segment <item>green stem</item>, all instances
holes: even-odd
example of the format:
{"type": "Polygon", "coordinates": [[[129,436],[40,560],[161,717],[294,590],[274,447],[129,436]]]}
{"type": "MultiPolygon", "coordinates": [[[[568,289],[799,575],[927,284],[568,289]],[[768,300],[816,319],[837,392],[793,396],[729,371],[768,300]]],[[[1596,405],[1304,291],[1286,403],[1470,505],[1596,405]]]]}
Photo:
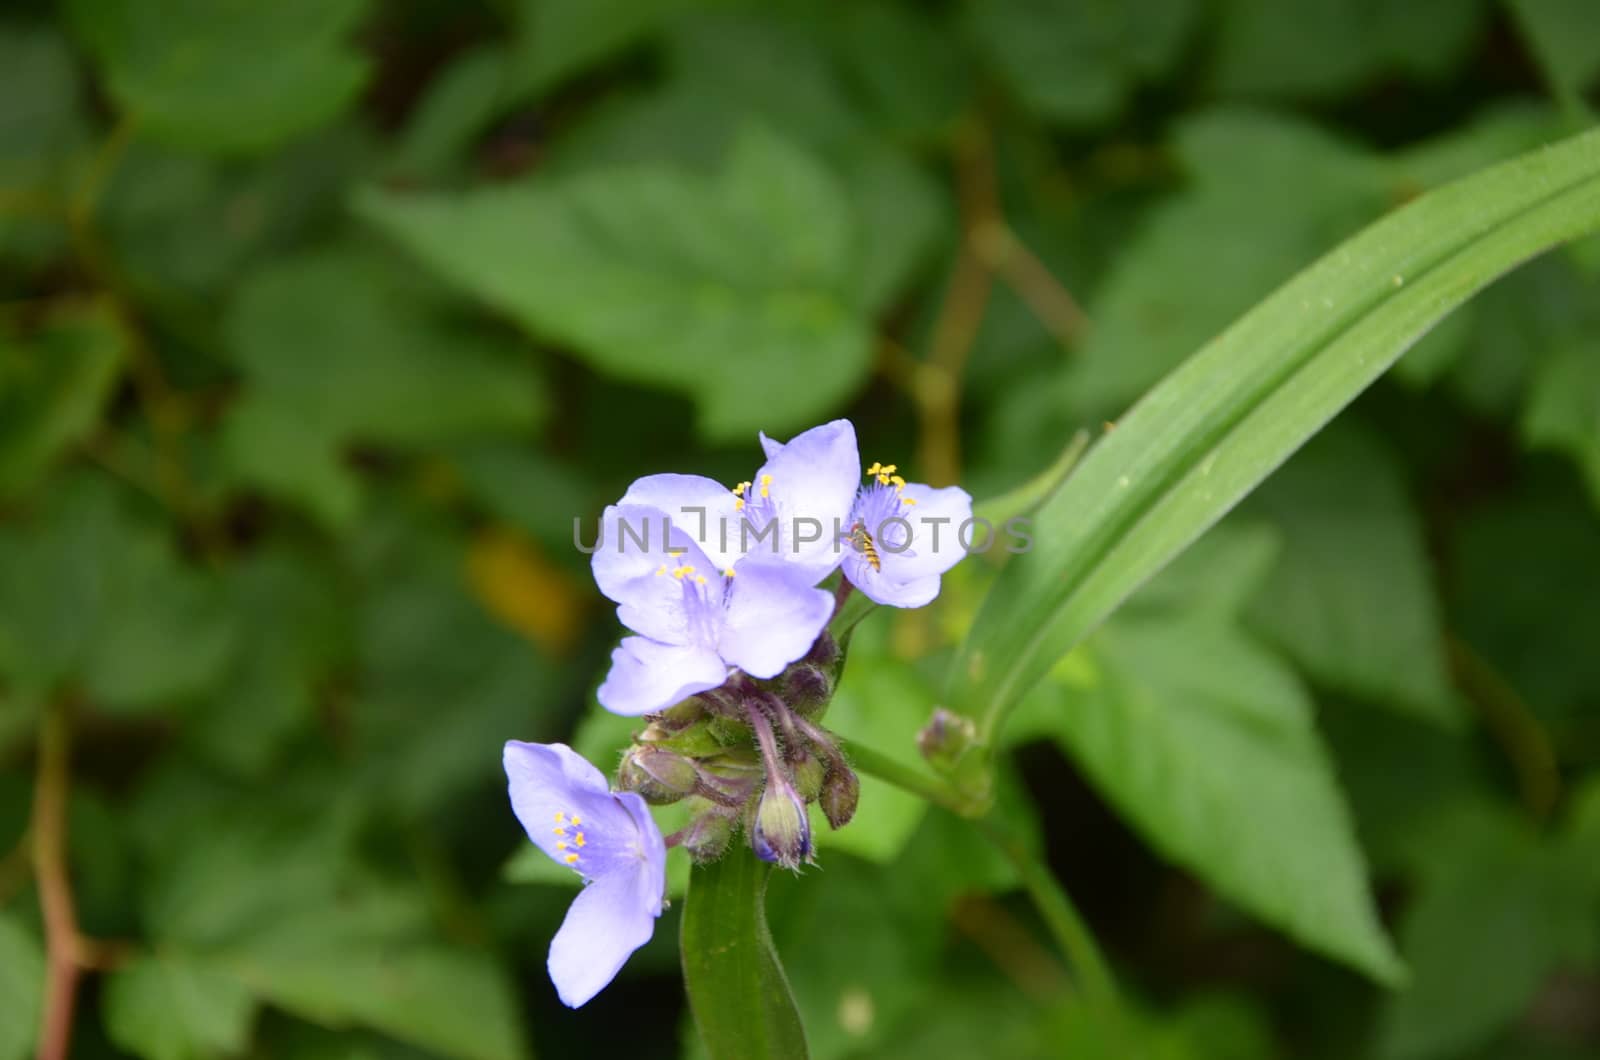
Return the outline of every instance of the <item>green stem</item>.
{"type": "Polygon", "coordinates": [[[1096,1004],[1113,1005],[1118,992],[1109,965],[1072,901],[1046,867],[996,813],[989,812],[940,779],[900,763],[879,752],[850,741],[841,741],[850,759],[859,770],[891,784],[966,819],[1016,868],[1025,890],[1074,971],[1084,996],[1096,1004]]]}

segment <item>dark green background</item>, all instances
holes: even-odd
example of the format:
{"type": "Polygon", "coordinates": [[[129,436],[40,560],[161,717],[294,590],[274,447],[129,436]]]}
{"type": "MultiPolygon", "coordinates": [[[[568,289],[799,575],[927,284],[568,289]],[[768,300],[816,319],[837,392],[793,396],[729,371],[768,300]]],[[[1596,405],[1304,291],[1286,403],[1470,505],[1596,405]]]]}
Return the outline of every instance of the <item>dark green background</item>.
{"type": "MultiPolygon", "coordinates": [[[[1591,0],[972,0],[966,3],[661,0],[276,0],[24,0],[0,17],[0,1057],[31,1056],[42,981],[42,935],[28,834],[41,717],[66,717],[72,734],[68,859],[84,932],[112,946],[80,989],[74,1056],[328,1058],[692,1055],[671,912],[614,986],[576,1014],[557,1003],[542,958],[572,890],[537,864],[506,805],[498,748],[504,738],[570,740],[607,766],[631,728],[591,702],[617,628],[571,538],[636,475],[673,469],[740,481],[758,464],[757,429],[782,437],[839,414],[856,420],[866,458],[991,497],[1036,475],[1084,428],[1098,431],[1171,366],[1336,240],[1425,189],[1591,124],[1600,74],[1600,5],[1591,0]]],[[[1001,805],[1083,907],[1135,1003],[1137,1028],[1108,1028],[1081,1006],[1011,872],[960,823],[868,779],[859,822],[822,842],[818,868],[774,885],[769,912],[817,1057],[1112,1057],[1132,1033],[1154,1057],[1581,1057],[1600,1050],[1600,249],[1591,241],[1523,268],[1443,323],[1380,384],[1052,675],[1015,719],[1001,805]],[[1319,857],[1327,837],[1295,813],[1300,793],[1341,789],[1410,984],[1395,992],[1364,979],[1325,937],[1297,946],[1228,882],[1273,868],[1240,852],[1319,857]]],[[[904,761],[993,568],[970,559],[927,611],[869,619],[829,724],[904,761]]]]}

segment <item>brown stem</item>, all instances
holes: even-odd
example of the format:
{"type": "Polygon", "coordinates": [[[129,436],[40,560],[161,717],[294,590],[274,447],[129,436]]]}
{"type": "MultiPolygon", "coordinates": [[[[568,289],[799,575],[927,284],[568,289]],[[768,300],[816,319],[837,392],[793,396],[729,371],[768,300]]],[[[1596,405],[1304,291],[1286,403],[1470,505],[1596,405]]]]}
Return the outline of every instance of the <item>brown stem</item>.
{"type": "Polygon", "coordinates": [[[31,830],[34,846],[34,864],[44,921],[47,949],[47,981],[37,1056],[39,1060],[64,1060],[68,1056],[76,991],[81,969],[81,946],[67,866],[66,839],[67,831],[66,808],[70,766],[70,728],[63,703],[48,707],[40,728],[38,763],[31,830]]]}

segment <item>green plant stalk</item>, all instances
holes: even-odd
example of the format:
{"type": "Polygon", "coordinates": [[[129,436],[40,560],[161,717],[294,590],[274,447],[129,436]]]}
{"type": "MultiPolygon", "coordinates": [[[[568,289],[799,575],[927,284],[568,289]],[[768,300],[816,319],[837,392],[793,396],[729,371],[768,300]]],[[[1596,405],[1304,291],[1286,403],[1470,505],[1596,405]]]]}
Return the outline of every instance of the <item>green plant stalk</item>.
{"type": "Polygon", "coordinates": [[[1026,892],[1072,968],[1085,998],[1098,1005],[1115,1005],[1118,991],[1108,963],[1069,896],[1027,846],[994,814],[935,777],[902,764],[874,750],[854,742],[842,741],[846,754],[858,770],[881,779],[969,821],[1015,867],[1026,892]]]}

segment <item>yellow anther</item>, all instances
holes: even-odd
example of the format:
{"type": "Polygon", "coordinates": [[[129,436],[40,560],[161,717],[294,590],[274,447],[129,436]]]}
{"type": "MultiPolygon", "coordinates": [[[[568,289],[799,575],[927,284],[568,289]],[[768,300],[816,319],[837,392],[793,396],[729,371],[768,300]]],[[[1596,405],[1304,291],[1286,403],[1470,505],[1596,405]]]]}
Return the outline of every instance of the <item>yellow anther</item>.
{"type": "Polygon", "coordinates": [[[552,829],[553,833],[559,836],[564,836],[566,832],[565,827],[559,827],[552,829]]]}
{"type": "Polygon", "coordinates": [[[656,572],[657,576],[662,576],[668,573],[667,565],[662,563],[656,572]]]}
{"type": "Polygon", "coordinates": [[[872,465],[867,468],[865,473],[869,476],[876,476],[880,471],[882,467],[880,463],[875,461],[872,465]]]}
{"type": "Polygon", "coordinates": [[[706,584],[707,580],[705,576],[701,575],[695,575],[695,582],[702,585],[706,584]]]}
{"type": "Polygon", "coordinates": [[[744,509],[746,502],[742,499],[737,499],[735,502],[735,511],[741,511],[744,509]]]}
{"type": "Polygon", "coordinates": [[[723,572],[725,577],[731,578],[735,576],[735,571],[733,567],[729,567],[723,572]]]}
{"type": "Polygon", "coordinates": [[[901,503],[908,506],[914,506],[918,503],[914,498],[906,497],[901,497],[901,503]]]}
{"type": "Polygon", "coordinates": [[[558,850],[566,850],[569,844],[565,841],[561,841],[556,844],[558,850]]]}
{"type": "Polygon", "coordinates": [[[575,837],[575,842],[577,846],[581,848],[586,845],[586,841],[584,833],[578,832],[575,837]]]}
{"type": "Polygon", "coordinates": [[[903,489],[906,484],[905,478],[897,475],[893,475],[889,477],[888,482],[893,484],[896,488],[897,492],[903,489]]]}
{"type": "Polygon", "coordinates": [[[769,497],[769,489],[774,477],[770,474],[763,474],[760,478],[760,496],[764,498],[769,497]]]}
{"type": "Polygon", "coordinates": [[[573,815],[570,820],[571,825],[575,827],[581,825],[581,819],[577,815],[573,815]]]}
{"type": "Polygon", "coordinates": [[[562,811],[557,811],[554,816],[554,820],[558,823],[560,823],[565,819],[565,815],[562,811]]]}
{"type": "Polygon", "coordinates": [[[751,482],[747,481],[744,481],[735,486],[732,491],[735,496],[740,496],[751,486],[751,482]]]}
{"type": "Polygon", "coordinates": [[[570,865],[574,864],[579,860],[579,856],[576,852],[565,855],[563,860],[570,865]]]}

